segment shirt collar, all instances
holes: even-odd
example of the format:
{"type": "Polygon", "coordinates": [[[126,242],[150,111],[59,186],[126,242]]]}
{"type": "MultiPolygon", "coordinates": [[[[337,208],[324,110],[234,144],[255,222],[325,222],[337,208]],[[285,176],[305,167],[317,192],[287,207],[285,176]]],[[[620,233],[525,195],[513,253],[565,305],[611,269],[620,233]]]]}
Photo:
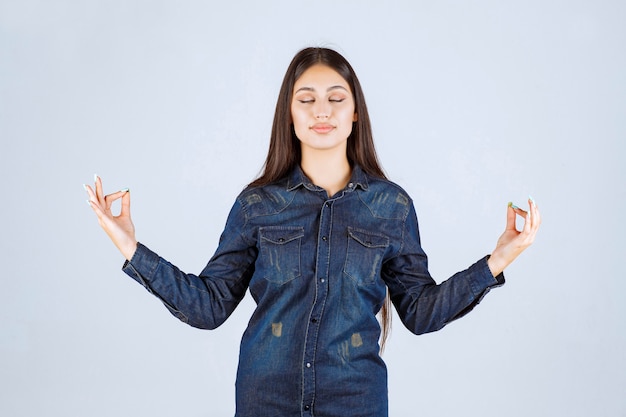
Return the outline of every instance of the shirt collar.
{"type": "MultiPolygon", "coordinates": [[[[287,191],[292,191],[302,186],[312,191],[320,191],[321,187],[315,186],[304,173],[299,165],[297,165],[288,176],[287,187],[287,191]]],[[[368,187],[367,175],[358,164],[354,164],[352,168],[352,172],[350,180],[347,186],[347,189],[353,190],[360,187],[362,190],[367,191],[368,187]]]]}

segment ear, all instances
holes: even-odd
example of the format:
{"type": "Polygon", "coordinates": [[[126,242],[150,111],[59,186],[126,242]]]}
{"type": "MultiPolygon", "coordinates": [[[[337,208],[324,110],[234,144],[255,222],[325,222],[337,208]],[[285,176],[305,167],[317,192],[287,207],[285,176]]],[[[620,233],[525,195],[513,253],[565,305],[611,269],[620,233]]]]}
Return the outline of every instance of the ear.
{"type": "Polygon", "coordinates": [[[358,115],[355,111],[353,118],[353,122],[356,122],[358,119],[358,115]]]}

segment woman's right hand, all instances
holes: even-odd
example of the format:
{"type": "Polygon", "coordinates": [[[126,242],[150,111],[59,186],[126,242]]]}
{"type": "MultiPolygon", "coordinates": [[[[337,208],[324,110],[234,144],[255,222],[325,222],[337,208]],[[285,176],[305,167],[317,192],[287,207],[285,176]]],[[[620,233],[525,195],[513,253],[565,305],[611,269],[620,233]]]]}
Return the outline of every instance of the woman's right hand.
{"type": "Polygon", "coordinates": [[[124,189],[114,193],[105,196],[103,192],[101,179],[96,174],[95,179],[95,192],[89,185],[83,185],[89,196],[88,202],[91,207],[97,216],[99,224],[127,260],[131,259],[137,248],[137,241],[135,237],[135,229],[130,216],[130,193],[128,189],[124,189]],[[121,211],[119,215],[114,216],[111,210],[112,203],[121,198],[121,211]]]}

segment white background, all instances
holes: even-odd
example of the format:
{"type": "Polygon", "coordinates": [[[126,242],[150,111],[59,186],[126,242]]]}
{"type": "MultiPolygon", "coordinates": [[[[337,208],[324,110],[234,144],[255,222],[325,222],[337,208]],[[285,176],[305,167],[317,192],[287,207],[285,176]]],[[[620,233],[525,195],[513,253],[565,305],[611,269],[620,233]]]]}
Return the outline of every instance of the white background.
{"type": "Polygon", "coordinates": [[[432,274],[439,282],[491,251],[504,226],[507,201],[526,207],[527,194],[533,194],[545,219],[536,243],[506,270],[507,285],[490,293],[473,313],[439,332],[419,337],[411,335],[397,319],[384,357],[389,367],[390,416],[626,416],[626,288],[623,263],[625,253],[626,3],[619,1],[266,1],[70,1],[0,0],[0,176],[2,221],[0,255],[0,416],[233,416],[234,382],[240,337],[253,308],[250,296],[222,327],[210,333],[182,325],[155,299],[119,270],[123,259],[99,228],[81,185],[99,173],[108,192],[130,186],[138,239],[186,271],[199,272],[213,252],[234,197],[259,172],[266,153],[272,117],[280,82],[292,56],[304,46],[331,46],[344,54],[357,70],[367,98],[379,154],[387,173],[413,196],[432,274]]]}

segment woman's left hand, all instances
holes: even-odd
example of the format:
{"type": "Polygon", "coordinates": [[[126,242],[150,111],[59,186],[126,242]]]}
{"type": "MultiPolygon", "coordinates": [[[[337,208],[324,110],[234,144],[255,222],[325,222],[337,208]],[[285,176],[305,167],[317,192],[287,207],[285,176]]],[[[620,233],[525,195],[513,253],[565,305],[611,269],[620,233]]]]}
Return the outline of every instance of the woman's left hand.
{"type": "Polygon", "coordinates": [[[541,223],[541,216],[536,204],[532,198],[528,198],[529,210],[525,211],[511,204],[507,207],[507,221],[505,230],[498,240],[495,248],[487,262],[490,269],[493,275],[497,276],[523,252],[527,248],[533,243],[537,232],[541,223]],[[516,215],[524,216],[525,220],[523,229],[519,232],[516,228],[516,215]]]}

